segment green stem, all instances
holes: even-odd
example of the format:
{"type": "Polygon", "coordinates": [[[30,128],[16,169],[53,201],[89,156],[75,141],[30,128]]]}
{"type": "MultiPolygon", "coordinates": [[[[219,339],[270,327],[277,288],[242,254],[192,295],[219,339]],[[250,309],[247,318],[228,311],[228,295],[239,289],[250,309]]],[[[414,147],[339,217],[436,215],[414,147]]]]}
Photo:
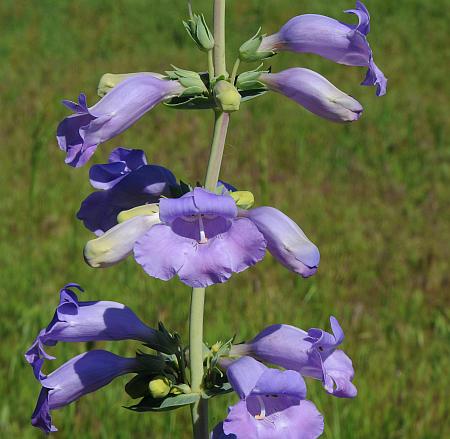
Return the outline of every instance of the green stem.
{"type": "MultiPolygon", "coordinates": [[[[189,336],[190,338],[189,351],[191,378],[191,386],[192,392],[201,392],[201,387],[203,376],[203,323],[205,292],[205,288],[193,288],[191,297],[190,318],[189,323],[190,327],[189,336]]],[[[191,410],[193,430],[194,439],[204,439],[208,438],[208,432],[207,401],[202,399],[191,406],[191,410]]]]}
{"type": "Polygon", "coordinates": [[[210,50],[208,52],[208,67],[209,79],[211,82],[215,75],[215,72],[213,58],[213,52],[214,51],[210,50]]]}
{"type": "MultiPolygon", "coordinates": [[[[203,363],[203,324],[205,293],[205,288],[192,288],[189,328],[190,332],[189,338],[191,386],[193,392],[201,392],[204,372],[203,363]]],[[[205,181],[205,189],[215,191],[219,175],[229,121],[228,113],[216,111],[212,144],[205,181]]],[[[213,63],[209,60],[209,71],[211,76],[211,64],[213,68],[213,73],[218,76],[227,74],[226,70],[225,49],[225,10],[226,0],[214,0],[214,37],[215,43],[213,57],[213,63]]],[[[191,410],[194,439],[209,439],[208,422],[208,407],[206,399],[201,398],[197,403],[191,405],[191,410]]]]}
{"type": "Polygon", "coordinates": [[[226,67],[225,44],[225,14],[226,0],[214,0],[214,39],[215,43],[214,50],[214,63],[217,76],[226,75],[226,67]]]}
{"type": "Polygon", "coordinates": [[[220,171],[222,160],[225,142],[229,121],[229,114],[222,112],[215,112],[215,121],[213,138],[205,182],[205,188],[211,191],[215,191],[220,171]]]}

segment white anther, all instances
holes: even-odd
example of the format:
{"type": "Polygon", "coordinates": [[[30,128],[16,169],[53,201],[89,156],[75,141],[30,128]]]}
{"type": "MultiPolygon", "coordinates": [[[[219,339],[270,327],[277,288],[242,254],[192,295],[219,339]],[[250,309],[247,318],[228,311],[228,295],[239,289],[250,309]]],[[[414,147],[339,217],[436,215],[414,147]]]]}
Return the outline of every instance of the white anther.
{"type": "Polygon", "coordinates": [[[266,415],[266,410],[263,398],[260,396],[256,396],[257,399],[260,404],[260,410],[261,408],[260,414],[254,416],[256,420],[264,420],[266,415]]]}
{"type": "Polygon", "coordinates": [[[199,223],[200,235],[200,239],[199,243],[202,244],[207,243],[208,240],[205,233],[204,226],[203,222],[202,215],[199,215],[198,217],[199,223]]]}

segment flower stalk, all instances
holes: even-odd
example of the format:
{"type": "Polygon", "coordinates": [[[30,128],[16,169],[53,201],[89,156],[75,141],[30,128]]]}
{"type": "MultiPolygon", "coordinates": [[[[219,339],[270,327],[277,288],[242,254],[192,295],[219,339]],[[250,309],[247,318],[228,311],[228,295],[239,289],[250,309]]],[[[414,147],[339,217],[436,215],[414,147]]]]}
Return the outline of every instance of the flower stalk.
{"type": "MultiPolygon", "coordinates": [[[[203,324],[205,293],[205,288],[193,288],[191,298],[190,318],[189,325],[191,388],[193,392],[200,392],[204,373],[203,362],[203,324]]],[[[215,111],[215,118],[213,136],[205,181],[205,189],[214,191],[218,182],[229,121],[229,114],[221,111],[215,111]]],[[[208,70],[218,76],[227,75],[226,68],[225,45],[225,14],[226,0],[214,0],[214,39],[213,66],[208,70]]],[[[201,398],[198,402],[192,404],[191,409],[193,432],[194,439],[205,439],[209,438],[208,421],[208,407],[206,399],[201,398]]]]}
{"type": "MultiPolygon", "coordinates": [[[[191,388],[193,392],[201,392],[201,387],[203,376],[203,323],[205,292],[205,288],[193,288],[191,297],[191,301],[189,325],[190,348],[189,349],[191,380],[191,388]]],[[[208,437],[208,427],[207,404],[207,400],[201,399],[191,406],[193,433],[195,439],[202,439],[208,437]]]]}

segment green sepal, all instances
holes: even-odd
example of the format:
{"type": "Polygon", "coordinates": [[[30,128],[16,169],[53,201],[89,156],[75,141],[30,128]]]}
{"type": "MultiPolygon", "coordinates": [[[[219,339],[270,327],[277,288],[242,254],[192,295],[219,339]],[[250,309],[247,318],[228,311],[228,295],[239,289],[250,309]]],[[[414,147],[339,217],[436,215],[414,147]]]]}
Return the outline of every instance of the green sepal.
{"type": "Polygon", "coordinates": [[[212,34],[209,29],[203,14],[200,15],[194,14],[191,19],[187,21],[183,21],[184,26],[189,35],[201,51],[209,51],[213,49],[214,45],[214,38],[212,34]]]}
{"type": "Polygon", "coordinates": [[[171,66],[175,69],[173,70],[165,72],[168,78],[172,80],[178,80],[179,82],[185,89],[182,94],[182,96],[191,96],[200,95],[209,92],[199,73],[192,71],[181,69],[175,66],[171,66]]]}
{"type": "Polygon", "coordinates": [[[150,375],[138,374],[129,381],[125,386],[125,391],[131,398],[135,399],[144,397],[149,395],[149,389],[148,384],[152,378],[150,375]]]}
{"type": "Polygon", "coordinates": [[[158,374],[162,373],[167,366],[163,356],[159,355],[154,355],[146,354],[140,351],[136,352],[136,358],[142,366],[142,370],[146,372],[146,374],[158,374]]]}
{"type": "Polygon", "coordinates": [[[177,338],[173,335],[167,331],[163,324],[159,321],[158,327],[158,331],[156,331],[155,337],[151,341],[147,341],[144,345],[145,346],[160,352],[171,355],[177,353],[179,349],[179,344],[177,338]]]}
{"type": "Polygon", "coordinates": [[[251,90],[240,92],[243,97],[242,96],[241,102],[245,102],[261,96],[268,92],[268,90],[266,89],[253,89],[255,90],[251,90]]]}
{"type": "Polygon", "coordinates": [[[194,83],[189,79],[185,79],[187,80],[180,80],[179,82],[185,87],[186,87],[181,94],[181,96],[192,97],[192,96],[197,97],[195,96],[201,95],[205,92],[205,88],[194,83]]]}
{"type": "Polygon", "coordinates": [[[229,382],[225,382],[220,386],[215,386],[202,392],[202,397],[206,399],[209,399],[213,397],[222,395],[230,393],[234,390],[229,382]]]}
{"type": "Polygon", "coordinates": [[[187,394],[182,394],[174,396],[169,396],[165,398],[160,399],[156,399],[149,396],[144,397],[138,404],[132,406],[126,407],[127,409],[138,412],[156,412],[173,410],[187,405],[190,405],[200,400],[200,394],[196,393],[189,393],[187,394]]]}
{"type": "Polygon", "coordinates": [[[243,43],[239,49],[239,58],[241,61],[248,62],[262,61],[275,55],[275,51],[258,51],[261,44],[263,38],[266,34],[260,34],[262,28],[259,28],[257,32],[254,36],[244,43],[243,43]]]}
{"type": "MultiPolygon", "coordinates": [[[[168,107],[176,109],[191,110],[195,110],[218,109],[217,104],[214,98],[209,97],[205,96],[198,96],[192,97],[183,96],[179,97],[175,97],[164,103],[168,107]]],[[[258,88],[260,89],[244,90],[238,90],[241,95],[241,102],[245,102],[260,96],[267,92],[267,88],[258,88]]]]}
{"type": "Polygon", "coordinates": [[[236,87],[241,91],[249,90],[262,89],[267,90],[265,84],[260,81],[259,82],[259,78],[262,73],[270,73],[271,69],[263,70],[263,64],[262,64],[253,70],[241,73],[236,80],[236,87]]]}

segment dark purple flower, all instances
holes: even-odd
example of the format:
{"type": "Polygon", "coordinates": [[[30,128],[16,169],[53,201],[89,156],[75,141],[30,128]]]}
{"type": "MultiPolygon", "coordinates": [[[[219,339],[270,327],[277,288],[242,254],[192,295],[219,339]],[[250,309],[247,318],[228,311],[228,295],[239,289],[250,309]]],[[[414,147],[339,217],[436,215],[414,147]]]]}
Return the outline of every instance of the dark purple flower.
{"type": "Polygon", "coordinates": [[[155,225],[136,241],[134,248],[135,259],[149,275],[165,280],[169,279],[177,274],[183,282],[193,287],[205,287],[215,283],[223,282],[230,278],[233,272],[241,272],[262,259],[265,252],[266,243],[262,235],[252,221],[246,218],[239,218],[235,201],[227,194],[220,195],[214,194],[201,188],[197,188],[178,199],[161,199],[159,216],[161,223],[155,225]]]}
{"type": "Polygon", "coordinates": [[[311,14],[296,16],[283,25],[279,32],[264,38],[258,50],[262,52],[291,51],[301,53],[309,53],[316,54],[340,64],[355,66],[368,66],[367,76],[361,85],[376,85],[378,97],[386,93],[387,80],[382,72],[374,63],[372,52],[366,37],[370,30],[370,17],[367,8],[358,0],[355,9],[351,9],[344,12],[357,15],[359,21],[357,25],[347,24],[326,16],[311,14]]]}
{"type": "Polygon", "coordinates": [[[161,196],[170,196],[170,187],[177,185],[176,179],[170,170],[161,166],[153,165],[148,165],[143,150],[134,149],[116,148],[110,155],[108,164],[95,165],[90,168],[90,179],[93,186],[98,189],[104,189],[91,194],[83,201],[77,214],[77,218],[81,220],[88,229],[100,235],[118,224],[117,217],[120,212],[148,203],[156,203],[161,196]]]}
{"type": "Polygon", "coordinates": [[[58,342],[76,342],[116,340],[126,340],[130,339],[144,342],[154,346],[161,346],[161,350],[164,350],[164,346],[167,342],[158,331],[149,327],[142,322],[131,309],[120,303],[108,301],[96,301],[80,302],[73,289],[76,288],[82,291],[81,287],[76,284],[67,284],[60,292],[60,300],[52,320],[46,328],[42,329],[34,342],[25,355],[26,360],[32,367],[37,380],[43,378],[41,370],[45,359],[55,359],[44,351],[44,346],[53,346],[58,342]]]}
{"type": "Polygon", "coordinates": [[[264,73],[260,75],[259,79],[262,83],[266,84],[269,89],[280,93],[293,100],[304,107],[311,112],[326,119],[336,122],[352,122],[357,120],[361,117],[363,110],[362,105],[355,99],[341,91],[321,75],[311,70],[303,68],[291,68],[275,74],[269,73],[264,73]]]}
{"type": "Polygon", "coordinates": [[[77,104],[68,100],[62,102],[75,113],[64,119],[59,125],[57,131],[57,139],[60,148],[67,153],[65,162],[72,166],[77,167],[83,166],[91,157],[100,143],[104,142],[123,132],[132,125],[148,111],[161,102],[172,97],[180,95],[185,88],[177,81],[162,80],[146,73],[134,75],[121,82],[92,107],[87,107],[85,94],[80,94],[77,104]]]}
{"type": "Polygon", "coordinates": [[[147,159],[143,150],[118,147],[111,152],[108,161],[108,163],[95,165],[91,166],[89,174],[91,184],[94,188],[102,190],[107,190],[112,188],[122,179],[133,171],[147,164],[147,159]]]}
{"type": "Polygon", "coordinates": [[[305,400],[306,394],[306,386],[300,374],[294,371],[282,371],[268,368],[251,357],[243,357],[229,365],[227,375],[230,383],[240,399],[238,403],[230,408],[227,418],[215,428],[212,434],[212,439],[273,439],[277,438],[290,439],[315,439],[322,434],[324,426],[322,416],[311,402],[305,400]]]}
{"type": "Polygon", "coordinates": [[[286,369],[298,371],[304,376],[308,376],[322,381],[327,392],[339,397],[355,397],[358,389],[353,385],[354,369],[350,359],[343,351],[335,349],[343,342],[344,334],[338,322],[334,317],[330,317],[333,335],[320,329],[314,328],[308,330],[307,332],[295,327],[287,325],[275,325],[269,326],[248,343],[233,346],[230,355],[250,355],[262,361],[280,366],[286,369]]]}
{"type": "Polygon", "coordinates": [[[46,433],[58,431],[53,424],[50,411],[61,408],[87,394],[95,391],[107,385],[115,378],[121,375],[138,371],[141,366],[136,358],[124,358],[103,350],[93,350],[76,356],[47,376],[41,376],[40,380],[42,387],[31,421],[33,426],[37,427],[46,433]]]}

